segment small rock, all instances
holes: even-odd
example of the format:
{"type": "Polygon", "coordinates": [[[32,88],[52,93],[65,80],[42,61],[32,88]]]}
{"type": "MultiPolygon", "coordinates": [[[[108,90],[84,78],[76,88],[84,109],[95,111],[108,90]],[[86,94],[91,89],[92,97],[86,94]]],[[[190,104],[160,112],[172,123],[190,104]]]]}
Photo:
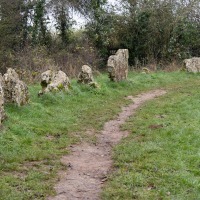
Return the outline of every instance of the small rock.
{"type": "Polygon", "coordinates": [[[151,70],[145,67],[143,68],[142,69],[142,73],[146,74],[150,74],[151,72],[151,70]]]}

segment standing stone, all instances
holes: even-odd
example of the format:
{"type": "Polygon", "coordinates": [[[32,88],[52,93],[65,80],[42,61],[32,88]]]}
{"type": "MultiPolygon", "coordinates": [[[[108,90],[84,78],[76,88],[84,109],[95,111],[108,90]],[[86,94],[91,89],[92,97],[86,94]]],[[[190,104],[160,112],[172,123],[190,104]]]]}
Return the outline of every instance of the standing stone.
{"type": "Polygon", "coordinates": [[[16,102],[18,106],[22,106],[28,104],[29,100],[29,94],[27,85],[22,81],[20,80],[18,80],[15,86],[14,93],[14,102],[16,102]]]}
{"type": "Polygon", "coordinates": [[[23,81],[19,80],[19,76],[18,75],[14,69],[9,68],[6,74],[4,74],[3,78],[3,82],[4,98],[6,103],[15,103],[19,106],[21,106],[27,104],[29,100],[28,88],[26,84],[23,81]]]}
{"type": "Polygon", "coordinates": [[[78,77],[78,83],[85,84],[86,84],[92,87],[97,88],[99,87],[97,83],[95,82],[93,77],[92,70],[88,65],[84,65],[83,64],[82,69],[78,77]]]}
{"type": "Polygon", "coordinates": [[[39,95],[43,95],[42,94],[54,91],[58,91],[63,90],[67,91],[69,89],[70,85],[70,81],[66,74],[62,71],[57,71],[47,70],[47,71],[41,74],[41,83],[42,89],[39,93],[39,95]]]}
{"type": "Polygon", "coordinates": [[[127,79],[128,73],[128,62],[129,54],[128,49],[119,49],[116,54],[109,57],[107,64],[109,75],[110,80],[116,82],[127,79]]]}
{"type": "Polygon", "coordinates": [[[200,72],[200,58],[198,57],[194,57],[190,59],[185,59],[183,62],[187,71],[190,72],[195,73],[200,72]]]}
{"type": "Polygon", "coordinates": [[[93,75],[92,73],[92,69],[87,65],[83,65],[80,73],[79,74],[78,79],[78,83],[88,84],[94,81],[93,75]]]}
{"type": "Polygon", "coordinates": [[[4,93],[2,85],[3,83],[3,78],[1,74],[0,75],[0,125],[2,123],[6,116],[5,114],[4,107],[4,93]]]}
{"type": "Polygon", "coordinates": [[[142,73],[145,74],[150,74],[151,72],[152,71],[148,68],[144,67],[143,69],[142,67],[142,73]]]}

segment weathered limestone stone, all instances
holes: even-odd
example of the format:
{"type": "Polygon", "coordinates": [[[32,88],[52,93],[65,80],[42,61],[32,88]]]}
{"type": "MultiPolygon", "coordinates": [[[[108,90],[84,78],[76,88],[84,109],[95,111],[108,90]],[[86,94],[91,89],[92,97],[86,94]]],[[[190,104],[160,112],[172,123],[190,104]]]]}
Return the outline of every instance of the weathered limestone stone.
{"type": "Polygon", "coordinates": [[[0,75],[0,125],[2,123],[6,116],[5,114],[4,107],[4,94],[2,85],[3,83],[3,78],[1,74],[0,75]]]}
{"type": "Polygon", "coordinates": [[[94,88],[100,88],[99,84],[96,82],[90,82],[89,85],[90,86],[94,88]]]}
{"type": "Polygon", "coordinates": [[[19,80],[19,76],[18,75],[14,69],[9,68],[6,74],[4,74],[3,79],[3,84],[4,96],[5,102],[15,103],[19,106],[21,106],[27,104],[29,100],[28,88],[26,84],[23,81],[19,80]]]}
{"type": "Polygon", "coordinates": [[[88,84],[94,81],[93,74],[92,75],[92,70],[88,65],[84,65],[83,64],[82,69],[78,77],[78,83],[88,84]]]}
{"type": "Polygon", "coordinates": [[[98,85],[94,80],[92,70],[88,65],[84,65],[83,64],[82,69],[78,77],[78,83],[85,84],[87,84],[92,87],[96,88],[100,87],[98,85]]]}
{"type": "Polygon", "coordinates": [[[116,54],[109,57],[107,64],[109,75],[110,80],[116,82],[127,79],[128,73],[128,62],[129,54],[128,49],[119,49],[116,54]]]}
{"type": "Polygon", "coordinates": [[[142,73],[145,74],[150,74],[151,72],[151,70],[145,67],[143,68],[142,69],[142,73]]]}
{"type": "Polygon", "coordinates": [[[42,94],[54,91],[66,90],[67,91],[69,89],[70,85],[70,81],[66,74],[62,71],[57,71],[47,70],[47,71],[41,74],[41,83],[42,89],[39,93],[39,95],[43,95],[42,94]]]}
{"type": "Polygon", "coordinates": [[[185,59],[183,62],[187,71],[190,72],[191,72],[195,73],[200,72],[200,58],[198,57],[194,57],[190,59],[185,59]]]}

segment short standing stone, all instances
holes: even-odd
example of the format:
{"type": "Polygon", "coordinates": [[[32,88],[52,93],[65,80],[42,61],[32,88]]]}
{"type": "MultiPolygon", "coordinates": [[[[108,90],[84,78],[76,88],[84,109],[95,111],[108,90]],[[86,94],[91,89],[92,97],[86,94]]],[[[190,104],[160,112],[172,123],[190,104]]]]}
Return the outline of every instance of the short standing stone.
{"type": "Polygon", "coordinates": [[[17,81],[17,82],[15,86],[15,90],[14,91],[15,97],[14,99],[18,106],[22,106],[27,104],[29,101],[29,94],[27,85],[22,81],[21,80],[17,81]]]}
{"type": "Polygon", "coordinates": [[[80,73],[78,77],[78,83],[87,84],[91,86],[92,87],[97,88],[99,87],[97,83],[95,82],[94,81],[92,70],[88,65],[83,65],[80,73]]]}
{"type": "Polygon", "coordinates": [[[78,83],[88,84],[94,81],[93,77],[92,70],[88,65],[83,65],[80,73],[79,74],[78,79],[78,83]]]}
{"type": "Polygon", "coordinates": [[[116,54],[109,57],[107,64],[109,75],[110,80],[116,82],[127,79],[128,73],[128,62],[129,54],[128,49],[119,49],[116,54]]]}
{"type": "Polygon", "coordinates": [[[19,80],[19,76],[18,75],[14,69],[9,68],[6,74],[4,74],[3,79],[3,84],[4,96],[5,102],[14,103],[15,103],[19,106],[20,106],[24,105],[28,103],[29,99],[28,87],[27,86],[23,81],[19,80]]]}
{"type": "Polygon", "coordinates": [[[4,105],[4,93],[2,85],[3,83],[3,78],[1,74],[0,75],[0,124],[1,124],[3,120],[4,120],[6,115],[5,116],[4,105]]]}
{"type": "Polygon", "coordinates": [[[142,73],[145,74],[150,74],[151,72],[152,71],[148,68],[144,67],[143,69],[142,67],[142,73]]]}
{"type": "Polygon", "coordinates": [[[198,57],[194,57],[190,59],[186,59],[183,61],[186,69],[188,72],[192,72],[195,73],[200,72],[200,58],[198,57]]]}
{"type": "Polygon", "coordinates": [[[41,74],[41,83],[42,89],[39,93],[39,95],[43,95],[42,94],[54,91],[58,91],[63,90],[67,91],[69,89],[70,85],[70,81],[66,74],[62,71],[57,71],[47,70],[47,71],[41,74]]]}

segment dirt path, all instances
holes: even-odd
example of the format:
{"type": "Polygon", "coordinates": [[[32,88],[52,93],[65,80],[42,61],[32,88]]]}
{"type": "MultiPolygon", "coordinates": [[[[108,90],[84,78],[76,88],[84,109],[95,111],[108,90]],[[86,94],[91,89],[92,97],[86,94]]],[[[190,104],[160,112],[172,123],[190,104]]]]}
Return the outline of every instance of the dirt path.
{"type": "Polygon", "coordinates": [[[95,145],[84,143],[80,145],[73,146],[71,149],[72,154],[62,157],[62,163],[68,167],[68,171],[60,173],[60,181],[55,188],[58,196],[48,198],[48,200],[74,200],[78,199],[85,200],[98,200],[100,195],[103,184],[106,180],[110,170],[112,166],[112,159],[111,155],[112,147],[118,143],[119,143],[122,138],[127,136],[129,132],[120,130],[120,126],[125,123],[126,120],[135,113],[136,109],[144,103],[149,100],[153,99],[157,97],[165,94],[166,92],[162,90],[154,90],[134,97],[130,96],[129,99],[133,100],[133,103],[126,107],[122,108],[122,112],[118,115],[117,119],[105,123],[104,128],[98,136],[97,141],[95,145]]]}

